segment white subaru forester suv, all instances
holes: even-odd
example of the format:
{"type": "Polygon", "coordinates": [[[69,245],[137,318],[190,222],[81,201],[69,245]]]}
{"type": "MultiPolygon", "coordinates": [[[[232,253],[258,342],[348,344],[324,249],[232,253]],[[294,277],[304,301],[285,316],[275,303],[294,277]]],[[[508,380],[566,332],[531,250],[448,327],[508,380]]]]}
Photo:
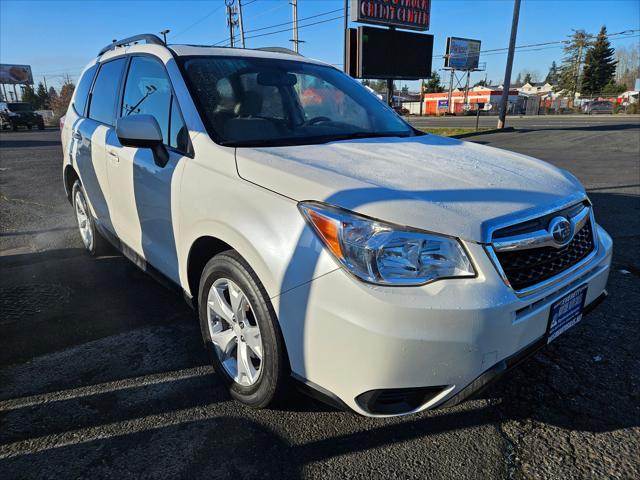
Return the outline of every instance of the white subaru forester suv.
{"type": "Polygon", "coordinates": [[[401,415],[459,402],[568,329],[604,297],[612,251],[611,237],[597,224],[583,186],[568,172],[523,155],[416,131],[356,81],[329,65],[278,49],[251,50],[165,44],[154,35],[140,35],[107,45],[83,72],[62,128],[64,182],[86,249],[97,255],[108,240],[141,268],[171,281],[197,310],[204,340],[216,370],[233,397],[253,407],[265,407],[284,396],[292,383],[327,402],[369,416],[401,415]]]}

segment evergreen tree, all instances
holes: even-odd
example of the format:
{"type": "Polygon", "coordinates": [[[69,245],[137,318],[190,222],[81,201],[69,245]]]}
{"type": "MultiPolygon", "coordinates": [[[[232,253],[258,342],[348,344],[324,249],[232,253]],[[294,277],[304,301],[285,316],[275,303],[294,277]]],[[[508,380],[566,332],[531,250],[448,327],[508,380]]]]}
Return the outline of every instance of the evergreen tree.
{"type": "Polygon", "coordinates": [[[401,93],[404,97],[405,96],[409,95],[409,89],[407,85],[405,84],[401,89],[401,93]]]}
{"type": "Polygon", "coordinates": [[[21,101],[31,104],[34,109],[38,109],[38,98],[32,86],[30,85],[26,85],[23,87],[21,101]]]}
{"type": "Polygon", "coordinates": [[[559,80],[559,74],[557,65],[555,61],[553,61],[551,65],[548,73],[545,79],[545,83],[550,83],[548,84],[555,85],[559,80]]]}
{"type": "Polygon", "coordinates": [[[440,83],[440,77],[437,71],[432,71],[431,76],[428,81],[425,85],[425,93],[438,93],[444,90],[440,83]]]}
{"type": "Polygon", "coordinates": [[[531,73],[527,72],[523,80],[523,85],[528,83],[531,84],[532,82],[532,77],[531,73]]]}
{"type": "Polygon", "coordinates": [[[594,43],[588,50],[586,55],[582,85],[582,92],[588,94],[597,94],[602,92],[605,86],[613,81],[617,63],[614,57],[614,50],[611,46],[607,36],[607,31],[604,25],[600,31],[594,43]]]}
{"type": "Polygon", "coordinates": [[[44,86],[42,82],[39,82],[37,88],[36,93],[38,100],[37,108],[40,109],[44,109],[48,107],[48,103],[49,99],[48,93],[44,86]]]}
{"type": "Polygon", "coordinates": [[[579,90],[581,66],[585,50],[589,45],[589,38],[592,36],[583,30],[577,30],[571,35],[570,39],[563,49],[565,54],[562,65],[559,70],[559,78],[555,90],[559,91],[563,90],[574,95],[579,90]]]}
{"type": "Polygon", "coordinates": [[[477,87],[479,86],[484,87],[488,86],[488,84],[486,80],[482,79],[480,81],[476,82],[473,86],[473,87],[477,87]]]}
{"type": "Polygon", "coordinates": [[[513,82],[513,86],[518,87],[522,85],[522,77],[521,73],[518,73],[518,75],[514,83],[513,82]]]}
{"type": "Polygon", "coordinates": [[[57,92],[53,86],[51,86],[50,88],[49,86],[48,95],[49,99],[51,99],[58,96],[57,92]]]}
{"type": "Polygon", "coordinates": [[[605,96],[616,96],[626,91],[627,89],[626,85],[624,84],[617,83],[613,80],[612,80],[602,88],[601,92],[597,92],[605,96]]]}

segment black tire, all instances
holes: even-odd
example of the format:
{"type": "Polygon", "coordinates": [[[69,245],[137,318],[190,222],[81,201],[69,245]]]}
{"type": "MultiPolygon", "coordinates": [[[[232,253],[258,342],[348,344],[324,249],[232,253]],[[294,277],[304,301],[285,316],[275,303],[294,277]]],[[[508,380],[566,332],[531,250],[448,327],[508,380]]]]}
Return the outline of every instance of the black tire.
{"type": "Polygon", "coordinates": [[[75,215],[77,207],[76,203],[78,200],[78,194],[84,199],[87,216],[87,226],[91,233],[91,241],[87,243],[82,235],[80,231],[81,226],[77,214],[76,218],[80,234],[84,245],[87,251],[93,256],[99,256],[107,253],[109,249],[109,245],[106,239],[101,235],[96,227],[95,220],[88,209],[85,192],[80,181],[76,180],[72,188],[72,202],[75,215]]]}
{"type": "Polygon", "coordinates": [[[19,126],[15,123],[12,123],[11,126],[12,131],[17,131],[18,127],[19,126]]]}
{"type": "Polygon", "coordinates": [[[27,127],[28,130],[32,130],[33,126],[34,125],[28,124],[27,127]]]}
{"type": "Polygon", "coordinates": [[[45,128],[44,124],[38,124],[38,130],[44,130],[45,128]]]}
{"type": "Polygon", "coordinates": [[[285,346],[275,313],[265,289],[247,262],[236,251],[230,250],[214,256],[206,265],[201,276],[198,297],[198,310],[202,336],[215,370],[233,398],[250,407],[258,409],[272,406],[281,400],[286,390],[289,376],[289,366],[285,346]],[[261,335],[263,353],[258,380],[253,385],[247,386],[240,385],[230,376],[222,365],[216,349],[211,339],[207,315],[207,298],[214,281],[224,277],[234,282],[242,291],[251,305],[261,335]]]}

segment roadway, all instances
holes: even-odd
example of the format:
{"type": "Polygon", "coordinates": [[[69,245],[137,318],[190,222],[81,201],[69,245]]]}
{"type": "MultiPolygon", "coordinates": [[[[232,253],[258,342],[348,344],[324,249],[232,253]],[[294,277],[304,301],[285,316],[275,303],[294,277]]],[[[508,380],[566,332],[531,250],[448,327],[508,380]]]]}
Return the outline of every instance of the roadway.
{"type": "MultiPolygon", "coordinates": [[[[611,115],[601,114],[599,115],[552,115],[530,116],[508,116],[506,120],[506,126],[522,129],[532,128],[537,129],[584,127],[609,126],[624,124],[640,125],[640,115],[611,115]]],[[[420,117],[416,116],[405,117],[410,123],[418,128],[475,128],[476,116],[420,117]]],[[[497,128],[497,115],[480,115],[480,127],[497,128]]]]}
{"type": "Polygon", "coordinates": [[[616,245],[607,303],[530,360],[513,370],[478,398],[449,409],[392,419],[370,419],[334,410],[303,396],[293,395],[283,409],[254,411],[232,402],[207,363],[195,314],[180,299],[115,252],[95,260],[83,251],[71,209],[62,191],[59,131],[0,133],[0,478],[38,478],[337,478],[640,478],[640,280],[640,125],[601,117],[583,121],[612,122],[602,125],[558,126],[554,117],[542,128],[472,137],[473,141],[535,155],[570,170],[584,182],[595,205],[597,218],[614,237],[616,245]]]}

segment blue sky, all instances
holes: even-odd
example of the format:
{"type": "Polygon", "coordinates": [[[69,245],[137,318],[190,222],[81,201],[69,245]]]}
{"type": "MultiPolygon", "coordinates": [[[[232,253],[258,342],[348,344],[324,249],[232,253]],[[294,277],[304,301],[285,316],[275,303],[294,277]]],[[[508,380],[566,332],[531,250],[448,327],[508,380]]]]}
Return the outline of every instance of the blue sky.
{"type": "MultiPolygon", "coordinates": [[[[195,1],[104,1],[92,0],[58,1],[0,0],[0,63],[31,64],[36,82],[46,75],[49,84],[58,85],[65,74],[75,78],[83,66],[106,44],[115,38],[121,38],[138,33],[156,33],[165,28],[171,29],[168,42],[210,44],[223,40],[228,37],[223,0],[195,1]]],[[[611,33],[631,29],[640,29],[640,0],[590,0],[582,1],[522,0],[517,44],[524,45],[564,39],[574,28],[596,33],[604,23],[611,33]]],[[[443,54],[447,35],[481,39],[483,50],[506,47],[508,43],[513,0],[432,0],[431,34],[435,36],[434,57],[443,54]]],[[[301,53],[334,64],[342,64],[342,20],[338,19],[300,29],[301,53]]],[[[245,31],[291,21],[290,0],[243,0],[245,31]]],[[[558,46],[535,51],[516,53],[513,78],[523,69],[535,72],[544,77],[552,60],[560,61],[563,53],[558,46]]],[[[301,19],[344,7],[343,0],[298,0],[300,25],[341,16],[341,11],[305,21],[301,19]]],[[[247,40],[247,47],[290,46],[291,32],[284,32],[247,40]]],[[[487,65],[487,77],[499,83],[503,79],[506,54],[481,57],[487,65]]],[[[638,46],[637,32],[636,37],[615,40],[613,46],[638,46]]],[[[434,68],[442,68],[442,59],[434,58],[434,68]]],[[[473,80],[483,78],[485,73],[475,73],[473,80]]],[[[270,32],[265,30],[253,34],[270,32]]]]}

